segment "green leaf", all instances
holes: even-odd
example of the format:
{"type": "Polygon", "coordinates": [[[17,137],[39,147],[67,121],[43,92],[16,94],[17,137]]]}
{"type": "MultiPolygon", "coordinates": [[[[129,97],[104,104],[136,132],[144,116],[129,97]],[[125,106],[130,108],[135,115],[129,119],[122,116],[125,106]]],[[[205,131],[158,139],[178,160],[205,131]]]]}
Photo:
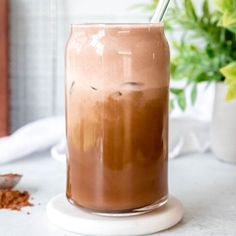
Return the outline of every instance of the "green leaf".
{"type": "Polygon", "coordinates": [[[177,98],[177,102],[182,111],[184,111],[186,108],[186,98],[184,93],[182,93],[178,95],[177,98]]]}
{"type": "Polygon", "coordinates": [[[204,0],[202,7],[202,11],[203,11],[205,17],[208,17],[210,14],[208,0],[204,0]]]}
{"type": "Polygon", "coordinates": [[[220,69],[220,71],[225,78],[225,82],[228,86],[228,90],[226,96],[226,100],[231,100],[236,98],[236,61],[235,61],[220,69]]]}
{"type": "Polygon", "coordinates": [[[182,94],[184,90],[179,88],[170,88],[170,92],[176,95],[178,95],[182,94]]]}
{"type": "Polygon", "coordinates": [[[224,67],[220,69],[220,71],[226,79],[231,79],[235,80],[234,79],[236,80],[236,62],[233,62],[224,67]]]}
{"type": "Polygon", "coordinates": [[[191,102],[193,106],[196,102],[197,94],[197,84],[194,84],[191,91],[191,102]]]}
{"type": "Polygon", "coordinates": [[[236,98],[236,83],[232,83],[234,84],[231,84],[228,88],[227,93],[225,98],[227,102],[228,101],[232,100],[236,98]]]}
{"type": "Polygon", "coordinates": [[[215,5],[218,10],[222,12],[227,11],[225,10],[232,12],[234,12],[236,8],[236,4],[235,0],[215,0],[215,5]]]}
{"type": "Polygon", "coordinates": [[[205,72],[201,72],[201,73],[197,75],[194,79],[194,81],[198,83],[208,81],[209,79],[206,73],[205,72]]]}
{"type": "Polygon", "coordinates": [[[221,14],[221,18],[219,22],[219,24],[226,28],[227,28],[233,32],[236,33],[236,1],[234,0],[215,0],[215,4],[217,9],[221,14]]]}
{"type": "Polygon", "coordinates": [[[192,17],[195,21],[197,20],[197,16],[193,5],[192,0],[186,0],[184,1],[185,3],[186,14],[190,17],[192,17]]]}
{"type": "Polygon", "coordinates": [[[214,58],[215,54],[213,49],[209,43],[208,43],[206,47],[206,54],[207,54],[209,58],[214,58]]]}
{"type": "Polygon", "coordinates": [[[170,70],[172,75],[176,72],[176,67],[177,67],[175,63],[171,62],[170,66],[170,70]]]}

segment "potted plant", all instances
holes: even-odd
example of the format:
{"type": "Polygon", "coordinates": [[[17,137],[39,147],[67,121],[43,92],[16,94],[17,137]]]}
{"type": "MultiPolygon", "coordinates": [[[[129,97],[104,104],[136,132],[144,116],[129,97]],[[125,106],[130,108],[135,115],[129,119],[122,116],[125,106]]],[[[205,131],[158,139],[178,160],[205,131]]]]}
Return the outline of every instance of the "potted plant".
{"type": "MultiPolygon", "coordinates": [[[[165,23],[167,28],[170,32],[174,32],[178,31],[180,35],[179,39],[172,42],[174,55],[171,60],[171,76],[173,80],[179,80],[183,81],[183,87],[171,88],[171,107],[179,106],[184,111],[186,107],[186,87],[191,89],[191,101],[193,105],[197,97],[198,85],[201,83],[206,83],[206,87],[209,83],[215,82],[216,86],[214,108],[211,125],[211,147],[216,156],[221,159],[232,162],[236,162],[236,99],[236,61],[236,0],[215,0],[213,6],[209,7],[210,0],[203,0],[201,8],[201,14],[197,12],[196,7],[191,0],[181,0],[183,1],[174,2],[168,11],[165,23]]],[[[159,0],[151,0],[153,1],[143,6],[145,10],[154,11],[156,5],[159,0]]]]}

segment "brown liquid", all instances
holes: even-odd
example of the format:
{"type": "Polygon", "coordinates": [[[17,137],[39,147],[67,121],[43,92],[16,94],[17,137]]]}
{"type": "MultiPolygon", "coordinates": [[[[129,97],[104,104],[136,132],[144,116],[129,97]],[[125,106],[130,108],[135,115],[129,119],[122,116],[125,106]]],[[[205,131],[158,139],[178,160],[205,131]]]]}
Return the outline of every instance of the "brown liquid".
{"type": "MultiPolygon", "coordinates": [[[[135,29],[135,35],[149,45],[150,54],[137,53],[137,47],[133,59],[133,67],[129,69],[132,73],[124,72],[124,68],[119,67],[120,56],[110,50],[103,58],[103,65],[110,64],[112,60],[117,66],[117,71],[113,71],[108,67],[103,68],[103,77],[94,81],[94,73],[101,74],[98,65],[92,72],[84,65],[85,61],[93,64],[97,56],[90,52],[81,52],[77,59],[69,47],[67,75],[71,77],[67,79],[67,140],[68,144],[67,197],[76,204],[99,212],[120,212],[143,207],[159,201],[167,196],[168,192],[167,175],[167,162],[168,148],[167,144],[168,134],[168,67],[169,57],[168,48],[165,43],[161,44],[162,37],[157,44],[161,29],[157,27],[153,30],[151,39],[144,35],[143,29],[135,29]],[[157,59],[153,58],[152,51],[158,52],[162,58],[157,59]],[[150,57],[155,61],[147,67],[150,57]],[[140,60],[145,71],[140,70],[140,60]],[[69,58],[69,54],[76,59],[76,61],[69,58]],[[73,74],[78,74],[79,80],[73,74]],[[112,82],[116,83],[112,87],[112,82]]],[[[132,46],[133,34],[131,38],[126,36],[126,43],[117,46],[128,48],[132,46]]],[[[105,37],[105,42],[109,49],[110,41],[105,37]]],[[[118,30],[112,29],[108,33],[112,34],[118,30]]],[[[139,50],[143,50],[145,43],[139,50]]],[[[127,60],[122,57],[123,62],[127,60]]]]}

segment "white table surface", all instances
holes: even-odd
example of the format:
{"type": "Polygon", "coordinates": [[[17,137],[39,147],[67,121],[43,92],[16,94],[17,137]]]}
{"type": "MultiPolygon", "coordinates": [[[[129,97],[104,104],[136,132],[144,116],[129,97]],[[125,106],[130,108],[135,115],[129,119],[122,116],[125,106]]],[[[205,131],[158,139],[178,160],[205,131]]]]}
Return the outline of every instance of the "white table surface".
{"type": "MultiPolygon", "coordinates": [[[[236,236],[236,165],[232,165],[218,161],[212,154],[195,154],[178,158],[170,161],[169,172],[170,192],[181,200],[185,208],[184,218],[181,223],[169,230],[157,234],[155,235],[172,236],[236,236]]],[[[48,153],[44,153],[27,157],[20,161],[5,165],[0,167],[0,173],[15,172],[25,175],[17,188],[28,190],[34,199],[32,201],[36,206],[29,208],[24,208],[21,212],[17,212],[5,210],[0,210],[0,236],[70,236],[74,234],[60,230],[55,227],[48,222],[46,214],[46,205],[50,198],[64,191],[65,187],[65,168],[63,164],[56,161],[51,158],[48,153]],[[28,211],[31,215],[26,215],[28,211]]]]}

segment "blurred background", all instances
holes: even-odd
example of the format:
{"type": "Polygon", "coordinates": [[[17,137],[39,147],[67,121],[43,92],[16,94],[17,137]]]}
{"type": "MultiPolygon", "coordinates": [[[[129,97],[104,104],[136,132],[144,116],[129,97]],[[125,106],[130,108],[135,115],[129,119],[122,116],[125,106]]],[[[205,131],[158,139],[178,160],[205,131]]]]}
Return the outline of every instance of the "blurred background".
{"type": "MultiPolygon", "coordinates": [[[[44,117],[63,114],[64,110],[64,51],[66,42],[69,36],[70,28],[70,24],[82,22],[148,22],[152,14],[152,11],[144,11],[141,7],[134,8],[133,6],[137,4],[147,4],[151,1],[131,0],[123,0],[117,1],[103,0],[99,1],[91,0],[69,0],[65,1],[61,0],[9,0],[9,31],[10,37],[9,41],[10,59],[10,89],[11,93],[10,102],[10,130],[13,131],[25,124],[31,121],[44,117]]],[[[198,114],[203,118],[209,116],[201,106],[204,114],[198,114]]],[[[195,1],[197,5],[199,5],[199,1],[195,1]]]]}

